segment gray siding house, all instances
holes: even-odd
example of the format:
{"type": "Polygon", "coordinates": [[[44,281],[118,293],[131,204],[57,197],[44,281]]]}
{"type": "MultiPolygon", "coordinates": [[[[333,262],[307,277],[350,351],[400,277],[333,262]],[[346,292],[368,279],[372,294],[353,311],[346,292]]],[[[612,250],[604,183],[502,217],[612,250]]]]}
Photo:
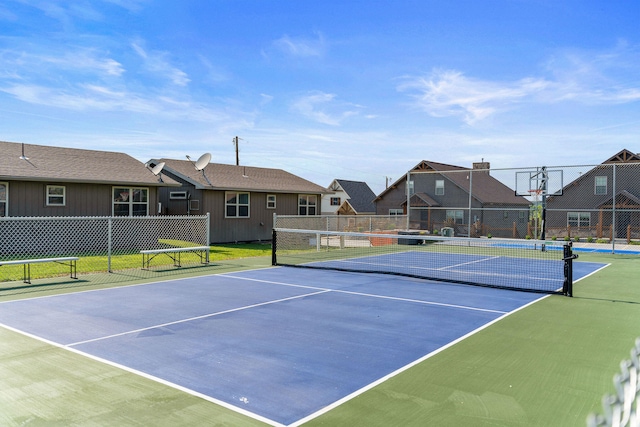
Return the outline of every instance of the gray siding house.
{"type": "Polygon", "coordinates": [[[551,196],[547,198],[547,226],[551,235],[561,237],[566,236],[608,238],[637,238],[640,234],[640,154],[635,154],[625,148],[613,156],[565,185],[561,196],[551,196]]]}
{"type": "MultiPolygon", "coordinates": [[[[423,160],[410,170],[410,228],[435,231],[445,227],[453,227],[456,235],[473,237],[490,233],[497,237],[523,237],[527,234],[528,217],[530,202],[523,197],[516,196],[514,191],[490,175],[489,163],[483,162],[474,164],[472,169],[430,161],[423,160]]],[[[407,213],[407,174],[382,192],[375,200],[377,215],[401,215],[407,213]]]]}
{"type": "Polygon", "coordinates": [[[158,188],[179,184],[167,177],[162,180],[141,162],[126,154],[121,153],[5,142],[0,142],[0,217],[49,216],[135,216],[156,215],[158,211],[158,188]]]}
{"type": "Polygon", "coordinates": [[[160,202],[163,207],[163,214],[180,215],[190,214],[199,215],[210,213],[210,242],[215,243],[224,243],[272,240],[273,214],[311,216],[320,215],[320,200],[326,190],[320,186],[283,170],[277,169],[209,163],[202,170],[197,170],[194,163],[189,161],[166,159],[154,159],[147,162],[152,166],[165,162],[163,173],[182,184],[181,188],[165,188],[161,190],[160,202]]]}

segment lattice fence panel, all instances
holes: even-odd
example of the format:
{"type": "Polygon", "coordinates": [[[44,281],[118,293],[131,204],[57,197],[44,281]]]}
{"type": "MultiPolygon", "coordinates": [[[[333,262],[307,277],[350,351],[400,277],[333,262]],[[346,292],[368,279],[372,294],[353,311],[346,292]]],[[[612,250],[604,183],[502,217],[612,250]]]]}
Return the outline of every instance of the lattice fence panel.
{"type": "MultiPolygon", "coordinates": [[[[208,246],[209,216],[158,216],[154,217],[58,217],[0,218],[0,261],[67,257],[78,257],[77,274],[80,279],[89,279],[88,275],[105,274],[126,271],[128,277],[147,277],[150,273],[142,269],[142,250],[177,247],[208,246]]],[[[54,263],[31,264],[31,277],[35,279],[57,277],[68,273],[68,268],[54,263]]],[[[23,265],[0,265],[0,283],[23,280],[23,265]]],[[[169,256],[158,256],[152,266],[165,266],[164,273],[169,274],[179,269],[173,268],[174,261],[169,256]]],[[[182,265],[200,263],[201,259],[194,253],[185,253],[180,255],[182,265]]],[[[102,280],[119,280],[112,275],[102,280]]]]}

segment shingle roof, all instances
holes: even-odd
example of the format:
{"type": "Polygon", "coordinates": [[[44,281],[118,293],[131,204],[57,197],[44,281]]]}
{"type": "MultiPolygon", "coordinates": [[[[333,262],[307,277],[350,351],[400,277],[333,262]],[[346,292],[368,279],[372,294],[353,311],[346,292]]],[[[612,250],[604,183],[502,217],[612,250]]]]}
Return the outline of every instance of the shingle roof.
{"type": "Polygon", "coordinates": [[[164,176],[163,183],[141,162],[126,154],[122,153],[26,144],[0,141],[0,179],[30,181],[73,182],[109,184],[120,184],[153,186],[176,185],[176,182],[164,176]],[[21,159],[23,147],[26,159],[21,159]]]}
{"type": "MultiPolygon", "coordinates": [[[[411,207],[437,207],[442,206],[427,194],[425,193],[414,193],[410,199],[411,207]]],[[[406,204],[406,200],[400,205],[405,206],[406,204]]]]}
{"type": "MultiPolygon", "coordinates": [[[[471,187],[473,197],[484,204],[531,204],[528,200],[523,197],[515,195],[515,191],[490,175],[489,171],[468,168],[441,163],[423,160],[410,171],[419,171],[444,172],[440,175],[468,193],[471,187]],[[472,183],[468,178],[471,171],[473,171],[472,183]]],[[[406,180],[406,175],[399,179],[391,186],[384,190],[378,197],[379,199],[390,190],[397,187],[399,183],[406,180]]]]}
{"type": "Polygon", "coordinates": [[[336,180],[349,197],[348,202],[356,212],[361,213],[376,212],[375,204],[373,202],[376,196],[369,186],[364,182],[339,179],[336,180]]]}
{"type": "Polygon", "coordinates": [[[169,159],[153,159],[148,163],[155,164],[165,161],[165,170],[172,172],[178,177],[185,180],[198,188],[205,189],[228,190],[265,191],[280,193],[327,193],[323,187],[283,170],[277,169],[209,163],[202,171],[196,170],[193,163],[188,161],[169,159]]]}

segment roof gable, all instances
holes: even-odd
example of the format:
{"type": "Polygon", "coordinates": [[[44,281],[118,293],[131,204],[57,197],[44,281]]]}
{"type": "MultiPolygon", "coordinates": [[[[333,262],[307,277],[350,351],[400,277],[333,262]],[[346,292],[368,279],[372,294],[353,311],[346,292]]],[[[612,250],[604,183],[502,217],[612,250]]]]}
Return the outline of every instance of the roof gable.
{"type": "Polygon", "coordinates": [[[604,162],[602,164],[621,163],[627,163],[640,162],[640,155],[635,154],[630,151],[626,149],[624,149],[618,153],[604,162]]]}
{"type": "Polygon", "coordinates": [[[90,183],[121,185],[141,185],[148,186],[177,185],[177,183],[167,177],[161,182],[159,177],[154,175],[143,163],[128,155],[123,153],[59,147],[5,142],[0,142],[0,179],[27,181],[67,182],[90,183]]]}

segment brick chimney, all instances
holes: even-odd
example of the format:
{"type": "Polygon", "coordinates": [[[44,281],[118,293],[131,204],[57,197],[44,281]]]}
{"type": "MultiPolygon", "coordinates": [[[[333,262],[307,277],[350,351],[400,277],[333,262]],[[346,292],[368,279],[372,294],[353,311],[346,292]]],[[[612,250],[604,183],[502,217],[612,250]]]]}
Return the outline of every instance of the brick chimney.
{"type": "Polygon", "coordinates": [[[473,165],[473,170],[485,170],[488,175],[490,167],[490,162],[485,162],[483,158],[481,162],[474,162],[473,165]]]}

